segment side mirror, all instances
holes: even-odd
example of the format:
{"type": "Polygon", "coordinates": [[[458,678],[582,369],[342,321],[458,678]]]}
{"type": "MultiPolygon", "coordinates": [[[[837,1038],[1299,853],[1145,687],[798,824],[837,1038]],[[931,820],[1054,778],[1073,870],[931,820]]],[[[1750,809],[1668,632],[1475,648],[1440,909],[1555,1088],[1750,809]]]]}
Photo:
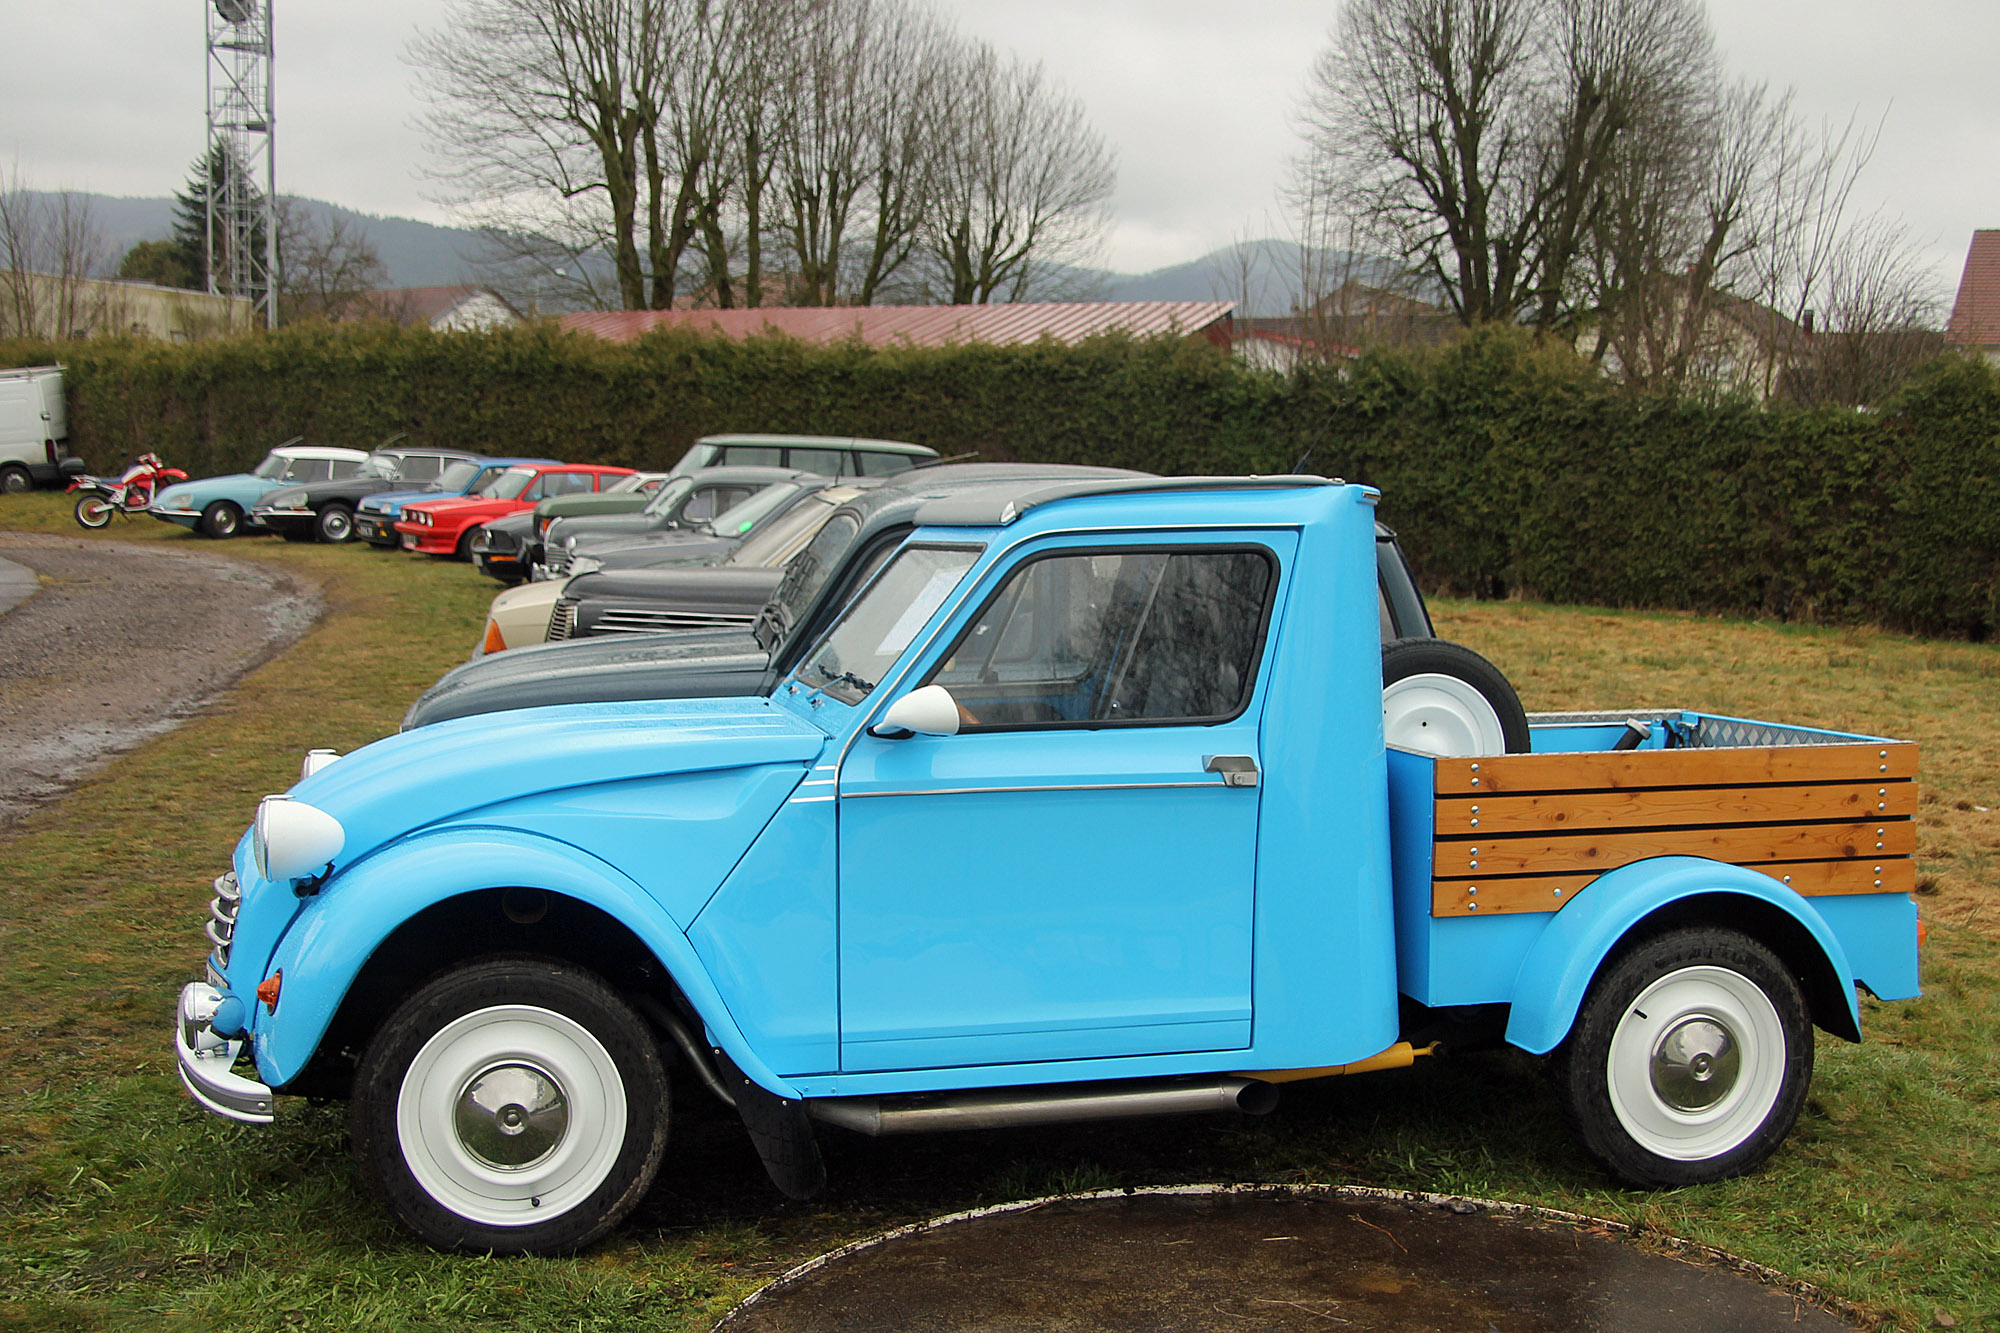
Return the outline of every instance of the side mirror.
{"type": "Polygon", "coordinates": [[[870,734],[878,737],[896,739],[918,734],[945,736],[956,734],[960,726],[960,713],[955,700],[945,687],[933,684],[919,688],[895,701],[869,729],[870,734]]]}

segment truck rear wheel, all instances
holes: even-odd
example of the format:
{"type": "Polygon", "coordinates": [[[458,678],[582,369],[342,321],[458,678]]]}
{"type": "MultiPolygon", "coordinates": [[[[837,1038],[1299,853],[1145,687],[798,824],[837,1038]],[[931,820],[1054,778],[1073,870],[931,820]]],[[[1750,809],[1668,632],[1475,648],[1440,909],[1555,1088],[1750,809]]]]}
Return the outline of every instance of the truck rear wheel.
{"type": "Polygon", "coordinates": [[[1594,981],[1553,1067],[1566,1118],[1587,1151],[1615,1176],[1641,1187],[1673,1187],[1721,1180],[1751,1171],[1777,1150],[1797,1119],[1812,1078],[1813,1034],[1799,982],[1767,948],[1736,931],[1693,926],[1664,933],[1622,956],[1594,981]]]}
{"type": "Polygon", "coordinates": [[[358,1066],[351,1113],[354,1150],[376,1190],[401,1222],[432,1246],[476,1252],[550,1254],[571,1253],[606,1233],[644,1197],[662,1160],[668,1127],[668,1083],[657,1045],[642,1018],[593,974],[552,961],[501,958],[450,971],[410,996],[380,1028],[358,1066]]]}
{"type": "Polygon", "coordinates": [[[1530,746],[1527,718],[1516,692],[1499,669],[1475,651],[1458,644],[1432,638],[1405,638],[1382,645],[1384,734],[1388,744],[1441,757],[1527,752],[1530,746]]]}

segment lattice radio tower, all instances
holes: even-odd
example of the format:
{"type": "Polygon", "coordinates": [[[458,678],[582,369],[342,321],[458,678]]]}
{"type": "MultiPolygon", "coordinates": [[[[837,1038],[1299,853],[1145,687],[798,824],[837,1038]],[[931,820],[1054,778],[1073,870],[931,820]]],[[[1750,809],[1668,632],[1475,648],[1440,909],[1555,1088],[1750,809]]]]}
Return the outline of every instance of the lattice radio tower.
{"type": "Polygon", "coordinates": [[[207,39],[206,90],[208,140],[207,241],[209,292],[250,300],[267,327],[276,327],[278,262],[275,208],[275,183],[272,0],[213,0],[205,6],[207,39]]]}

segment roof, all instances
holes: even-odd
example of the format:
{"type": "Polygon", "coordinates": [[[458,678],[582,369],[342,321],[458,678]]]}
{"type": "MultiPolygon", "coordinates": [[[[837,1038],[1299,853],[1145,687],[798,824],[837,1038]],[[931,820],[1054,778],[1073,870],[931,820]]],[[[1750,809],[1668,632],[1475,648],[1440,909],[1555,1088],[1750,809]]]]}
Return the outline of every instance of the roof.
{"type": "Polygon", "coordinates": [[[1046,337],[1067,345],[1109,332],[1139,337],[1162,335],[1204,335],[1226,342],[1234,302],[1027,302],[982,305],[829,307],[763,307],[754,309],[587,312],[561,317],[561,327],[615,341],[631,341],[655,329],[683,329],[740,339],[775,332],[810,342],[829,343],[855,338],[872,347],[904,343],[923,347],[972,343],[1015,345],[1032,343],[1046,337]]]}
{"type": "Polygon", "coordinates": [[[1968,347],[2000,346],[2000,229],[1974,230],[1968,250],[1956,298],[1947,328],[1947,340],[1955,346],[1968,347]]]}
{"type": "Polygon", "coordinates": [[[1098,495],[1203,491],[1273,490],[1344,485],[1340,480],[1316,476],[1279,475],[1273,476],[1097,478],[1029,484],[1018,487],[988,487],[963,495],[938,500],[921,508],[916,517],[920,526],[1003,526],[1013,523],[1032,508],[1059,500],[1098,495]]]}
{"type": "Polygon", "coordinates": [[[334,446],[296,445],[288,444],[274,447],[268,452],[289,458],[295,458],[364,461],[369,457],[369,451],[334,446]]]}
{"type": "Polygon", "coordinates": [[[936,450],[926,446],[905,442],[862,437],[743,433],[704,435],[695,443],[720,446],[741,445],[776,447],[835,448],[858,448],[870,452],[928,458],[936,457],[936,450]]]}

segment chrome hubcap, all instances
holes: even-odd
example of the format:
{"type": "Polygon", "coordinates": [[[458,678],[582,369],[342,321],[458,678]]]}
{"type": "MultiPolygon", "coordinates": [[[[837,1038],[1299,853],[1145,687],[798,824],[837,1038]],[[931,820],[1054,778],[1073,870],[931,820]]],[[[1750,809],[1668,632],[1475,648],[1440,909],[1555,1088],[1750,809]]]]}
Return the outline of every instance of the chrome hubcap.
{"type": "Polygon", "coordinates": [[[1728,1028],[1709,1016],[1689,1016],[1667,1030],[1654,1047],[1651,1060],[1651,1079],[1654,1090],[1665,1104],[1684,1112],[1700,1111],[1719,1103],[1734,1089],[1740,1075],[1741,1059],[1738,1045],[1728,1028]]]}
{"type": "Polygon", "coordinates": [[[560,1085],[544,1071],[528,1064],[510,1063],[490,1067],[473,1078],[460,1094],[454,1108],[454,1127],[461,1146],[476,1160],[498,1170],[521,1170],[535,1165],[555,1151],[565,1136],[569,1121],[569,1104],[560,1085]]]}

